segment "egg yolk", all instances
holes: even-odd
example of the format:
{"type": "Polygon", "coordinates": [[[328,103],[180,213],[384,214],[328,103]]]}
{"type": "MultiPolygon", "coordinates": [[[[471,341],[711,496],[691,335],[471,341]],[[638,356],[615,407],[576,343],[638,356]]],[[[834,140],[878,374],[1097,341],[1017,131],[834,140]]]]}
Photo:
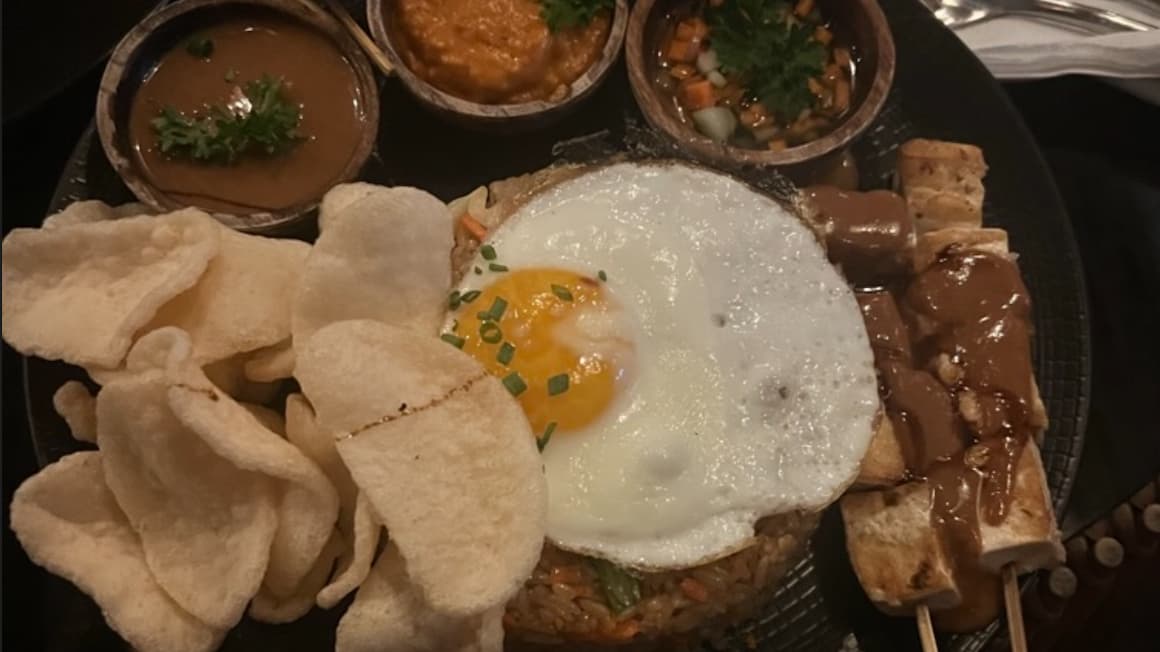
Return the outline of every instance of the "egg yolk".
{"type": "Polygon", "coordinates": [[[530,268],[509,271],[460,308],[454,334],[463,339],[462,350],[476,358],[490,373],[504,380],[504,384],[517,398],[538,438],[550,429],[554,433],[578,429],[590,424],[607,409],[624,377],[633,346],[621,324],[621,308],[601,281],[562,269],[530,268]]]}

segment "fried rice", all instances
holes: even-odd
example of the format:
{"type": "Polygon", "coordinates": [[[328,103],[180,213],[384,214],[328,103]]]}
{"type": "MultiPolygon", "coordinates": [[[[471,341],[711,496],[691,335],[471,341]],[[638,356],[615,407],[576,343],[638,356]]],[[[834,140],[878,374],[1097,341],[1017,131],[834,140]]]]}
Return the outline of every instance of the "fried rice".
{"type": "Polygon", "coordinates": [[[525,643],[520,649],[544,649],[567,644],[568,650],[601,650],[615,645],[619,649],[641,650],[694,648],[699,641],[722,635],[727,627],[754,615],[773,593],[773,588],[802,556],[819,519],[817,514],[789,513],[770,517],[760,521],[752,546],[716,561],[688,569],[648,573],[632,573],[640,580],[641,600],[629,608],[616,614],[605,596],[593,564],[587,558],[546,544],[539,564],[519,594],[509,603],[503,620],[510,639],[525,643]]]}

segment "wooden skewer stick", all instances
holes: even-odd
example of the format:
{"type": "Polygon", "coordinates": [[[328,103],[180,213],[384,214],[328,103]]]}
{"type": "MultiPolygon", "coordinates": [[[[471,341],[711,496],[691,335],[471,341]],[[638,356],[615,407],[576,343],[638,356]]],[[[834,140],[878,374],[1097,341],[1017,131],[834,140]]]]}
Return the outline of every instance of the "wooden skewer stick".
{"type": "MultiPolygon", "coordinates": [[[[393,74],[393,66],[382,51],[370,36],[360,26],[338,0],[323,0],[329,10],[346,29],[368,56],[383,75],[388,76],[393,74]]],[[[302,0],[309,3],[313,0],[302,0]]]]}
{"type": "Polygon", "coordinates": [[[920,640],[923,652],[938,652],[938,646],[935,637],[929,607],[924,604],[920,604],[916,610],[916,617],[919,633],[920,640]]]}
{"type": "Polygon", "coordinates": [[[1010,642],[1011,652],[1027,652],[1027,645],[1017,573],[1013,564],[1007,564],[1002,570],[1003,587],[1010,642]]]}

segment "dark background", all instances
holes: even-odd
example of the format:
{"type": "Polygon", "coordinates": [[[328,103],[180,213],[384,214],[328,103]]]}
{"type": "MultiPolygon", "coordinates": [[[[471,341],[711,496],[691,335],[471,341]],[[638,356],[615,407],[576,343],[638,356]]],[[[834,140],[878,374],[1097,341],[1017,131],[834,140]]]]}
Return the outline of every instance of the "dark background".
{"type": "MultiPolygon", "coordinates": [[[[1080,472],[1063,526],[1066,536],[1088,526],[1160,472],[1160,432],[1155,409],[1160,395],[1160,156],[1156,125],[1160,124],[1160,110],[1092,78],[1068,77],[1004,85],[1049,160],[1070,214],[1083,257],[1092,317],[1093,375],[1092,409],[1080,472]]],[[[2,102],[2,230],[40,224],[68,155],[91,118],[103,55],[155,0],[55,3],[9,0],[3,3],[2,102]]],[[[3,493],[3,650],[44,650],[43,633],[59,626],[54,614],[42,612],[39,594],[52,579],[31,564],[9,532],[7,509],[13,490],[36,469],[26,424],[18,356],[3,346],[2,457],[3,493]]],[[[1097,614],[1064,649],[1091,649],[1096,643],[1106,652],[1156,650],[1160,633],[1142,639],[1143,632],[1156,632],[1154,619],[1160,599],[1160,574],[1155,563],[1146,569],[1154,581],[1135,582],[1132,596],[1097,614]]]]}

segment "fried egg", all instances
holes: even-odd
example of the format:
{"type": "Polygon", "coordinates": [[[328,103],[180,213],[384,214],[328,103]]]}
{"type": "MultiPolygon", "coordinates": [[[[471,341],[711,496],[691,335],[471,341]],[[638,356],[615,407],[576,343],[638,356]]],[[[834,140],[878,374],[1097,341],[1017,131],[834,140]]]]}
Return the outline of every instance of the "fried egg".
{"type": "Polygon", "coordinates": [[[549,493],[548,536],[557,546],[641,569],[681,568],[709,562],[746,546],[760,517],[796,509],[817,510],[834,500],[853,479],[870,440],[878,399],[871,352],[854,293],[829,263],[811,231],[781,205],[730,177],[682,165],[621,164],[600,168],[542,191],[514,212],[485,242],[454,294],[443,337],[480,361],[517,398],[540,440],[549,493]]]}

